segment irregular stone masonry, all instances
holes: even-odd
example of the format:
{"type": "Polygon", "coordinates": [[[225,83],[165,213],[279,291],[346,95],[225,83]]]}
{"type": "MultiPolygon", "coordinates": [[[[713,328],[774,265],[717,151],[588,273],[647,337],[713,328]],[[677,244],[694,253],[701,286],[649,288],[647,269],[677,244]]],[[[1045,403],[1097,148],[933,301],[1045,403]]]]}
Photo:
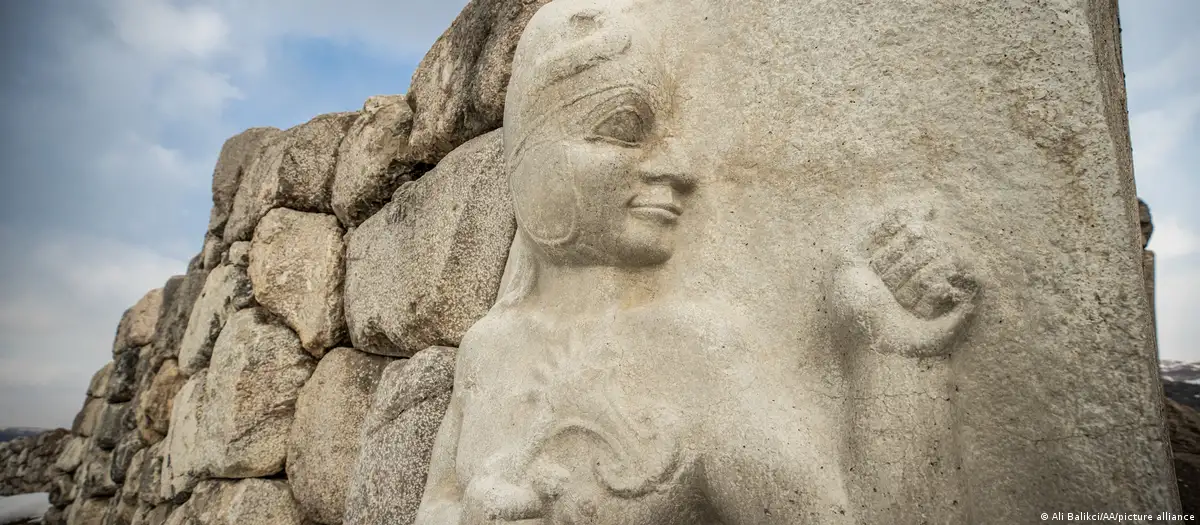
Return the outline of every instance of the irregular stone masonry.
{"type": "Polygon", "coordinates": [[[54,484],[51,469],[71,435],[67,429],[56,429],[43,432],[39,434],[17,438],[0,444],[0,496],[37,492],[48,492],[54,484]]]}

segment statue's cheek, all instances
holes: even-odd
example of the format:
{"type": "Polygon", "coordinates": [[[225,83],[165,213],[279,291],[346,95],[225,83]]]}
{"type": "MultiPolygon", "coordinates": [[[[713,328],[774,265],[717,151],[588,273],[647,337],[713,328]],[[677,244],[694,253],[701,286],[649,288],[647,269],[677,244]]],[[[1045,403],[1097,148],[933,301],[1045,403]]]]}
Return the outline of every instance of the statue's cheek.
{"type": "Polygon", "coordinates": [[[579,212],[574,180],[573,163],[566,144],[560,142],[548,141],[531,145],[519,156],[510,176],[510,183],[518,224],[538,243],[548,245],[559,245],[570,241],[576,232],[579,212]]]}

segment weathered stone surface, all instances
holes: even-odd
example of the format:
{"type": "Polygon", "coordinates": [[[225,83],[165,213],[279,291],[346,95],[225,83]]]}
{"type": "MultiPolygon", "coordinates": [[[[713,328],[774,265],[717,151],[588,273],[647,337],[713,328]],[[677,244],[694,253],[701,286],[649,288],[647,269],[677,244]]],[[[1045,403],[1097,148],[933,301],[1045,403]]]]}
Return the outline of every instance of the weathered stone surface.
{"type": "Polygon", "coordinates": [[[119,487],[110,476],[110,469],[112,456],[111,452],[105,451],[98,448],[92,448],[88,453],[84,461],[76,472],[74,480],[77,487],[81,490],[80,495],[85,498],[110,497],[116,493],[119,487]]]}
{"type": "Polygon", "coordinates": [[[251,245],[249,241],[239,241],[232,244],[226,254],[225,263],[244,268],[248,267],[249,263],[249,256],[251,245]]]}
{"type": "Polygon", "coordinates": [[[346,132],[357,116],[357,112],[320,115],[304,124],[289,129],[270,139],[242,177],[223,236],[225,243],[249,240],[259,220],[270,210],[276,207],[285,207],[298,210],[331,213],[331,190],[335,169],[337,150],[346,132]]]}
{"type": "Polygon", "coordinates": [[[162,315],[154,339],[154,358],[151,369],[157,369],[161,362],[177,357],[181,341],[187,328],[193,307],[206,282],[207,272],[202,270],[191,271],[184,276],[172,277],[164,288],[162,315]]]}
{"type": "Polygon", "coordinates": [[[198,436],[199,428],[199,419],[203,413],[205,400],[206,371],[202,371],[190,377],[174,398],[169,428],[165,439],[160,443],[162,456],[159,495],[162,500],[169,500],[177,503],[189,493],[202,476],[208,473],[203,468],[203,459],[204,451],[200,447],[202,443],[198,436]]]}
{"type": "Polygon", "coordinates": [[[407,100],[414,113],[410,148],[417,159],[432,164],[468,140],[500,127],[503,119],[507,85],[509,81],[514,50],[525,26],[537,10],[550,0],[471,0],[448,30],[437,40],[418,66],[411,81],[407,100]]]}
{"type": "Polygon", "coordinates": [[[142,439],[151,444],[159,442],[166,435],[170,423],[174,398],[188,378],[179,371],[175,360],[171,359],[162,363],[147,389],[141,393],[136,410],[136,417],[137,427],[142,439]]]}
{"type": "Polygon", "coordinates": [[[141,355],[139,347],[132,347],[115,354],[105,391],[100,395],[106,398],[109,403],[122,403],[130,400],[134,397],[138,375],[138,367],[141,355]]]}
{"type": "Polygon", "coordinates": [[[493,305],[515,228],[501,148],[501,133],[494,132],[466,143],[444,159],[433,171],[399,189],[392,201],[348,236],[349,245],[345,297],[347,322],[354,348],[385,355],[406,356],[432,345],[457,346],[466,330],[493,305]]]}
{"type": "Polygon", "coordinates": [[[71,432],[65,429],[56,429],[13,438],[0,443],[0,496],[45,492],[51,492],[50,497],[55,498],[54,489],[65,475],[54,467],[71,438],[71,432]]]}
{"type": "Polygon", "coordinates": [[[256,229],[250,253],[249,277],[253,284],[253,296],[262,306],[280,316],[297,333],[304,349],[318,357],[346,336],[342,291],[345,272],[345,245],[343,241],[343,231],[334,216],[300,212],[285,208],[277,208],[267,213],[256,229]]]}
{"type": "Polygon", "coordinates": [[[139,501],[146,505],[158,505],[166,500],[163,494],[163,474],[165,470],[163,466],[167,451],[167,441],[164,440],[145,449],[145,454],[142,459],[137,486],[137,493],[139,501]]]}
{"type": "Polygon", "coordinates": [[[289,482],[295,498],[308,519],[331,525],[341,524],[351,474],[359,454],[360,430],[370,404],[371,396],[388,359],[347,348],[340,348],[332,351],[319,362],[312,376],[300,391],[290,435],[286,468],[289,482]]]}
{"type": "Polygon", "coordinates": [[[90,437],[99,423],[106,404],[104,400],[94,398],[86,401],[85,405],[77,416],[72,428],[72,432],[81,436],[90,437]]]}
{"type": "Polygon", "coordinates": [[[253,299],[250,279],[243,268],[235,266],[221,266],[214,269],[209,273],[204,287],[196,301],[191,312],[190,319],[180,344],[178,361],[180,370],[184,375],[189,376],[208,366],[213,344],[229,316],[234,312],[250,305],[253,299]]]}
{"type": "Polygon", "coordinates": [[[454,374],[455,350],[451,348],[434,347],[419,352],[410,359],[391,362],[384,371],[372,400],[372,404],[361,434],[361,447],[346,501],[345,525],[374,525],[396,523],[413,523],[423,492],[434,440],[449,403],[454,374]]]}
{"type": "Polygon", "coordinates": [[[114,449],[125,434],[137,427],[132,414],[133,407],[131,402],[107,404],[103,409],[92,436],[93,442],[96,446],[104,450],[114,449]]]}
{"type": "Polygon", "coordinates": [[[151,452],[149,447],[143,446],[136,451],[128,461],[128,466],[124,474],[120,494],[123,499],[135,502],[140,502],[139,491],[140,491],[144,467],[148,465],[147,456],[151,452]]]}
{"type": "Polygon", "coordinates": [[[143,506],[139,508],[135,515],[131,525],[164,525],[168,519],[175,507],[169,503],[152,507],[143,506]]]}
{"type": "Polygon", "coordinates": [[[43,525],[67,525],[67,508],[51,507],[43,517],[42,521],[43,525]]]}
{"type": "Polygon", "coordinates": [[[77,494],[77,490],[75,486],[73,476],[65,473],[59,473],[54,476],[53,483],[48,494],[48,499],[51,505],[58,507],[65,507],[74,501],[77,494]]]}
{"type": "Polygon", "coordinates": [[[293,419],[298,392],[313,371],[315,363],[300,347],[298,337],[287,328],[272,322],[267,312],[259,307],[233,313],[215,344],[204,390],[204,407],[199,413],[199,430],[195,446],[201,451],[196,460],[201,469],[215,477],[236,478],[269,476],[282,471],[287,454],[288,433],[293,419]]]}
{"type": "Polygon", "coordinates": [[[332,194],[332,210],[346,228],[355,227],[379,210],[390,198],[401,183],[415,179],[423,169],[408,157],[408,142],[412,124],[412,113],[403,95],[370,97],[366,102],[360,115],[351,127],[340,146],[332,194]]]}
{"type": "Polygon", "coordinates": [[[146,293],[134,306],[127,310],[120,321],[112,350],[115,355],[127,349],[143,346],[149,344],[153,341],[163,302],[163,288],[158,288],[146,293]]]}
{"type": "Polygon", "coordinates": [[[300,525],[305,522],[294,504],[286,482],[274,480],[246,479],[237,482],[225,481],[207,481],[200,484],[191,499],[173,512],[166,523],[174,525],[300,525]]]}
{"type": "Polygon", "coordinates": [[[137,432],[127,432],[117,444],[113,451],[110,473],[111,479],[118,484],[124,484],[127,478],[127,474],[133,469],[131,465],[134,460],[135,455],[145,449],[146,445],[137,432]]]}
{"type": "Polygon", "coordinates": [[[109,500],[105,498],[81,498],[73,503],[67,510],[67,521],[68,525],[101,525],[103,521],[107,508],[109,500]]]}
{"type": "Polygon", "coordinates": [[[1150,210],[1145,201],[1139,198],[1138,200],[1140,229],[1142,234],[1142,240],[1143,250],[1147,247],[1154,229],[1150,210]]]}
{"type": "Polygon", "coordinates": [[[223,232],[233,206],[235,196],[245,172],[253,161],[261,152],[262,146],[281,133],[278,129],[270,127],[258,127],[248,129],[226,140],[223,145],[213,172],[212,187],[212,206],[208,228],[208,232],[220,236],[223,232]]]}
{"type": "Polygon", "coordinates": [[[110,361],[93,374],[88,387],[87,394],[92,397],[103,397],[107,394],[108,385],[111,375],[113,366],[113,362],[110,361]]]}
{"type": "Polygon", "coordinates": [[[73,436],[66,441],[54,465],[55,468],[65,473],[72,473],[80,465],[87,451],[88,442],[85,437],[77,436],[73,436]]]}
{"type": "Polygon", "coordinates": [[[228,244],[226,244],[220,234],[214,234],[210,233],[206,235],[200,256],[201,260],[201,267],[203,270],[210,271],[220,265],[228,248],[228,244]]]}
{"type": "Polygon", "coordinates": [[[101,525],[131,525],[136,509],[136,505],[124,500],[119,495],[111,497],[104,518],[101,525]]]}

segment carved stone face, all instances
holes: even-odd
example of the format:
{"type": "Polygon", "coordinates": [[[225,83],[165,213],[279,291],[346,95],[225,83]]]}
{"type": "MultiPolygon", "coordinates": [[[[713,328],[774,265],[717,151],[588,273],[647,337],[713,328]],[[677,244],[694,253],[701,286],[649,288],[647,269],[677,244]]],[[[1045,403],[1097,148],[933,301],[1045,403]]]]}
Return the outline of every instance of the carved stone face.
{"type": "Polygon", "coordinates": [[[674,251],[676,228],[685,211],[686,197],[695,186],[679,143],[670,137],[671,81],[652,42],[639,32],[627,13],[589,8],[568,0],[561,5],[550,4],[536,16],[517,54],[505,118],[505,139],[518,226],[535,241],[553,264],[635,267],[664,263],[674,251]]]}

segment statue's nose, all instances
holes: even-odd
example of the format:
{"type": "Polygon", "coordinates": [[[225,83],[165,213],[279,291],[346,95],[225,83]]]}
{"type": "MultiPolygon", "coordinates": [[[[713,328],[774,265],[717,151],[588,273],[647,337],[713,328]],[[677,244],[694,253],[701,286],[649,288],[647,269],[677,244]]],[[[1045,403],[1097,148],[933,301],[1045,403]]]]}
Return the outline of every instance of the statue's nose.
{"type": "Polygon", "coordinates": [[[677,192],[686,194],[691,192],[696,186],[695,178],[692,174],[691,166],[678,141],[674,139],[667,139],[655,147],[641,163],[638,169],[640,178],[648,184],[669,185],[677,192]]]}

